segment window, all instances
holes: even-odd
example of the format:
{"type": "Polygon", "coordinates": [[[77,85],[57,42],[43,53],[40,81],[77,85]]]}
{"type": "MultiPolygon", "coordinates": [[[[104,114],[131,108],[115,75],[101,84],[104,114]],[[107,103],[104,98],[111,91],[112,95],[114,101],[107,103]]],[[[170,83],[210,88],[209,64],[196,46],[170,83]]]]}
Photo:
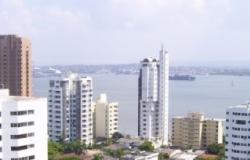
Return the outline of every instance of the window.
{"type": "Polygon", "coordinates": [[[16,123],[11,123],[11,127],[13,128],[18,127],[33,126],[34,124],[34,122],[32,121],[28,122],[16,123]]]}
{"type": "Polygon", "coordinates": [[[30,114],[34,114],[34,110],[27,110],[29,111],[25,110],[23,111],[12,111],[9,113],[13,116],[24,115],[30,114]]]}
{"type": "Polygon", "coordinates": [[[246,121],[244,120],[236,120],[236,124],[243,125],[247,124],[246,123],[246,121]]]}
{"type": "Polygon", "coordinates": [[[29,137],[33,137],[34,135],[34,133],[28,133],[26,134],[12,135],[11,134],[11,139],[20,139],[29,137]]]}
{"type": "Polygon", "coordinates": [[[34,114],[34,110],[28,110],[28,114],[34,114]]]}
{"type": "Polygon", "coordinates": [[[26,115],[27,113],[27,111],[14,111],[9,113],[12,115],[26,115]]]}
{"type": "Polygon", "coordinates": [[[35,158],[35,156],[33,155],[31,156],[18,158],[11,158],[11,160],[34,160],[35,158]]]}
{"type": "Polygon", "coordinates": [[[16,151],[25,150],[30,148],[34,148],[34,144],[28,144],[30,145],[17,146],[13,146],[11,147],[11,151],[16,151]]]}

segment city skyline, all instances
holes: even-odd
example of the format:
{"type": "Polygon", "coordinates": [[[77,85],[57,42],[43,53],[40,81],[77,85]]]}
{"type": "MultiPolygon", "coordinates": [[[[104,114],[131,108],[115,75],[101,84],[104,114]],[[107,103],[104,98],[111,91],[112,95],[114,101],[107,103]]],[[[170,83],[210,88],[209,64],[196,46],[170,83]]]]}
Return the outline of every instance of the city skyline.
{"type": "Polygon", "coordinates": [[[93,1],[89,0],[56,0],[52,1],[46,0],[27,1],[23,0],[0,0],[0,159],[23,160],[40,159],[56,160],[60,159],[109,160],[115,159],[134,160],[144,159],[151,160],[181,159],[190,160],[204,160],[208,159],[221,160],[250,160],[250,105],[249,101],[250,61],[248,38],[250,34],[250,21],[245,16],[250,13],[248,9],[250,2],[238,2],[231,0],[108,0],[104,1],[100,0],[93,1]],[[245,104],[234,106],[247,100],[245,104]]]}
{"type": "Polygon", "coordinates": [[[0,0],[0,22],[4,24],[0,29],[0,34],[15,34],[30,38],[33,48],[33,61],[34,65],[73,64],[100,64],[135,63],[139,61],[141,57],[154,57],[157,53],[160,44],[164,43],[166,48],[171,53],[170,60],[171,64],[189,64],[215,61],[219,63],[222,61],[231,64],[232,62],[240,65],[242,61],[248,61],[250,48],[247,43],[247,39],[249,36],[249,20],[245,17],[250,12],[246,9],[250,2],[245,1],[237,2],[230,0],[214,1],[198,0],[194,0],[187,2],[183,0],[174,1],[172,0],[144,1],[140,0],[136,1],[128,0],[88,1],[83,1],[75,0],[70,2],[64,1],[46,1],[0,0]]]}

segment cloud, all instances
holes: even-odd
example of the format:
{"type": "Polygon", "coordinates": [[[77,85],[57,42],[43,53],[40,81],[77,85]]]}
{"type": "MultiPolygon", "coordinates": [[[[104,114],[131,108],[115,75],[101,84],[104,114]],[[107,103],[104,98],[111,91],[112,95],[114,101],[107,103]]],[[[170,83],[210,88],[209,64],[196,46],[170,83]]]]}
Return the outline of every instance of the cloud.
{"type": "Polygon", "coordinates": [[[0,29],[5,32],[15,33],[15,32],[23,34],[30,34],[30,30],[37,30],[53,28],[62,28],[65,26],[71,26],[69,27],[79,26],[84,27],[82,26],[87,25],[87,21],[91,18],[89,16],[84,14],[84,12],[76,10],[71,10],[66,8],[54,7],[53,6],[39,7],[40,6],[29,7],[27,1],[19,0],[0,0],[0,23],[6,24],[0,29]]]}
{"type": "Polygon", "coordinates": [[[226,53],[232,53],[239,49],[243,56],[243,52],[250,51],[250,49],[246,41],[249,36],[250,21],[248,16],[250,12],[247,7],[250,3],[245,1],[237,2],[233,0],[105,0],[107,1],[100,0],[90,1],[74,0],[70,1],[64,0],[38,0],[34,1],[20,0],[0,0],[0,34],[14,33],[30,37],[33,43],[33,60],[39,64],[87,63],[118,63],[137,62],[142,58],[153,55],[162,42],[165,43],[171,55],[173,61],[196,60],[218,58],[224,58],[226,53]],[[61,57],[56,59],[47,57],[61,57]]]}

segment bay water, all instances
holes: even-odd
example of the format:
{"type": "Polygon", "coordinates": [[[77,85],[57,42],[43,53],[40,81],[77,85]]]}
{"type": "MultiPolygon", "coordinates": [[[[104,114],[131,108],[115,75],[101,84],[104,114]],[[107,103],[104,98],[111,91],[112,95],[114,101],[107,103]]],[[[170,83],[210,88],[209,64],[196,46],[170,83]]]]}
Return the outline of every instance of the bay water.
{"type": "MultiPolygon", "coordinates": [[[[225,111],[226,107],[246,103],[250,100],[250,77],[246,76],[196,76],[196,81],[170,81],[170,89],[169,94],[170,98],[169,109],[169,115],[171,119],[174,116],[183,116],[190,112],[203,112],[207,117],[218,118],[225,118],[225,111]]],[[[137,100],[138,88],[138,75],[126,75],[104,74],[92,74],[90,75],[93,79],[94,95],[94,100],[96,100],[100,93],[107,93],[108,99],[110,102],[117,101],[119,104],[119,131],[126,134],[137,135],[137,114],[138,104],[137,100]]],[[[46,97],[48,92],[49,77],[33,78],[33,90],[35,96],[46,97]]]]}

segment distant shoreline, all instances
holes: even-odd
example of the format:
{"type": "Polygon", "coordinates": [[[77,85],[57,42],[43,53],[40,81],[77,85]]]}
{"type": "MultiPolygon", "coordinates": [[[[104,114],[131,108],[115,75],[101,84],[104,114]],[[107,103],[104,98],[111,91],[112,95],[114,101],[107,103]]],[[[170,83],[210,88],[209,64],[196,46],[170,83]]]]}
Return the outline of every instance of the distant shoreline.
{"type": "MultiPolygon", "coordinates": [[[[35,67],[33,70],[33,75],[36,77],[51,76],[55,76],[63,74],[71,73],[88,74],[106,74],[129,75],[138,75],[139,71],[139,64],[122,64],[120,65],[79,65],[51,66],[35,67]]],[[[242,76],[250,76],[250,68],[227,67],[206,67],[186,66],[188,67],[182,66],[172,66],[174,67],[170,67],[170,74],[175,75],[173,74],[188,75],[221,75],[242,76]]]]}

